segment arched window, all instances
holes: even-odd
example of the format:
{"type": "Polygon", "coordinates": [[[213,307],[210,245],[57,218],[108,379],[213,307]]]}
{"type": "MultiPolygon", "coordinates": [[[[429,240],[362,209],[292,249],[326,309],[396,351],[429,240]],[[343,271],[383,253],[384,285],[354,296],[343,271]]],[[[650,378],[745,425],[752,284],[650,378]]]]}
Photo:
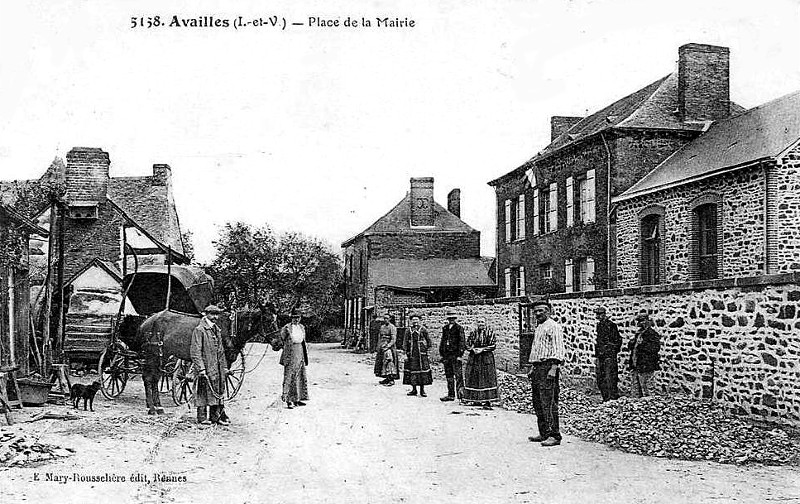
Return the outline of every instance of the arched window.
{"type": "Polygon", "coordinates": [[[655,285],[663,282],[663,254],[664,208],[659,206],[651,206],[640,212],[640,285],[655,285]]]}
{"type": "Polygon", "coordinates": [[[690,274],[692,280],[698,280],[715,279],[720,277],[721,252],[720,241],[721,236],[720,229],[721,221],[720,217],[721,199],[719,195],[712,193],[702,195],[691,202],[690,206],[691,212],[691,225],[690,274]]]}

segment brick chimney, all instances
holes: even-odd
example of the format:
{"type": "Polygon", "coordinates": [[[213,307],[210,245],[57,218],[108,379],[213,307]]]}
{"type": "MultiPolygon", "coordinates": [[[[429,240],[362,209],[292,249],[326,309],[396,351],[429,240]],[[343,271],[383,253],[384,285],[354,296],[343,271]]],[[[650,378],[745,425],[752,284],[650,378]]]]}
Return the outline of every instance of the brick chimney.
{"type": "Polygon", "coordinates": [[[447,197],[448,203],[448,211],[456,216],[460,218],[460,189],[456,188],[451,190],[447,197]]]}
{"type": "Polygon", "coordinates": [[[153,164],[153,179],[152,186],[163,186],[170,187],[171,183],[171,167],[167,164],[153,164]]]}
{"type": "Polygon", "coordinates": [[[583,117],[561,116],[551,116],[551,142],[568,130],[578,122],[583,119],[583,117]]]}
{"type": "Polygon", "coordinates": [[[681,121],[698,121],[723,119],[730,115],[729,77],[729,48],[703,44],[691,43],[679,47],[678,78],[678,113],[681,121]]]}
{"type": "Polygon", "coordinates": [[[67,153],[66,159],[67,163],[65,173],[66,191],[65,198],[68,204],[78,201],[87,201],[102,202],[107,198],[110,160],[108,153],[99,148],[75,147],[67,153]]]}
{"type": "Polygon", "coordinates": [[[410,178],[411,189],[410,193],[411,205],[411,226],[434,226],[433,199],[433,185],[434,181],[433,177],[422,177],[420,178],[410,178]]]}

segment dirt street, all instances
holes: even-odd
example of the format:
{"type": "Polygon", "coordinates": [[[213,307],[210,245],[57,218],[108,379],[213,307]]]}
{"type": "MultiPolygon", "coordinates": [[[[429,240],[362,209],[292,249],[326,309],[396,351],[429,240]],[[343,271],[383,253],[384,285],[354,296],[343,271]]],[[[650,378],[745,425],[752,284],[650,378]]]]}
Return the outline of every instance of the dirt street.
{"type": "MultiPolygon", "coordinates": [[[[234,423],[229,427],[199,427],[193,423],[193,413],[185,407],[174,407],[166,395],[167,415],[155,418],[144,414],[142,385],[138,377],[113,404],[98,395],[94,413],[78,412],[82,419],[71,421],[49,420],[0,428],[1,432],[23,432],[44,442],[76,450],[75,455],[36,467],[0,468],[0,501],[40,503],[134,502],[253,503],[335,502],[350,503],[431,503],[442,502],[483,503],[671,503],[734,502],[741,503],[800,502],[800,474],[793,468],[746,467],[650,458],[611,451],[603,446],[565,437],[562,446],[546,449],[525,439],[535,432],[535,417],[499,410],[488,411],[438,401],[444,390],[443,380],[434,383],[427,398],[405,396],[404,386],[380,387],[363,357],[340,349],[337,345],[312,345],[309,372],[311,401],[304,407],[287,411],[279,400],[281,373],[276,354],[269,350],[261,365],[246,377],[241,393],[227,408],[234,423]],[[125,482],[91,482],[86,479],[107,474],[125,482]],[[168,481],[154,481],[157,473],[168,481]]],[[[249,365],[253,366],[265,347],[251,345],[249,365]]],[[[49,407],[62,412],[66,407],[49,407]]]]}

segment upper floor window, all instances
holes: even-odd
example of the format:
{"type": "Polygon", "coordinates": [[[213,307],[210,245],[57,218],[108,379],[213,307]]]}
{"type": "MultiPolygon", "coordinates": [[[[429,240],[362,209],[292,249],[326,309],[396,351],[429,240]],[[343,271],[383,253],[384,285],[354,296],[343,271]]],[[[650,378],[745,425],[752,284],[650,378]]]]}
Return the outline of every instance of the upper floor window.
{"type": "Polygon", "coordinates": [[[544,210],[543,214],[544,220],[544,232],[547,233],[557,230],[557,183],[551,183],[547,191],[543,191],[542,196],[544,200],[544,210]]]}
{"type": "Polygon", "coordinates": [[[359,263],[359,279],[362,283],[364,280],[364,252],[362,251],[360,252],[359,263]]]}
{"type": "Polygon", "coordinates": [[[505,240],[507,244],[512,241],[525,239],[526,232],[525,215],[525,195],[521,193],[518,197],[505,200],[505,240]]]}
{"type": "Polygon", "coordinates": [[[694,218],[696,222],[697,270],[699,279],[713,279],[718,278],[719,274],[718,269],[718,205],[714,203],[709,203],[698,206],[694,210],[694,218]]]}
{"type": "Polygon", "coordinates": [[[553,268],[551,263],[547,263],[539,265],[539,275],[542,280],[551,280],[553,276],[553,268]]]}
{"type": "Polygon", "coordinates": [[[595,222],[595,195],[596,191],[595,176],[595,170],[593,169],[587,171],[586,176],[578,180],[578,190],[580,197],[580,220],[584,223],[595,222]]]}

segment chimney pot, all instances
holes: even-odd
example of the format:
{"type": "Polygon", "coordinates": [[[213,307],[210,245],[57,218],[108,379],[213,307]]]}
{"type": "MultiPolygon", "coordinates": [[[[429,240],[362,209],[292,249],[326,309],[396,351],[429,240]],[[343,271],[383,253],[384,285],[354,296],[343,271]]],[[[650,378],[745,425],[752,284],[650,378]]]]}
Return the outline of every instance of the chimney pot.
{"type": "Polygon", "coordinates": [[[169,186],[171,182],[171,167],[167,164],[153,164],[153,186],[169,186]]]}
{"type": "Polygon", "coordinates": [[[411,189],[410,194],[410,201],[411,207],[410,211],[411,217],[411,226],[434,226],[433,199],[433,187],[434,181],[433,177],[410,178],[411,189]]]}
{"type": "Polygon", "coordinates": [[[704,44],[690,43],[679,47],[678,76],[678,104],[679,116],[682,121],[695,121],[718,120],[730,116],[729,73],[729,48],[704,44]]]}
{"type": "Polygon", "coordinates": [[[448,195],[448,211],[456,216],[460,218],[460,188],[454,188],[448,195]]]}

